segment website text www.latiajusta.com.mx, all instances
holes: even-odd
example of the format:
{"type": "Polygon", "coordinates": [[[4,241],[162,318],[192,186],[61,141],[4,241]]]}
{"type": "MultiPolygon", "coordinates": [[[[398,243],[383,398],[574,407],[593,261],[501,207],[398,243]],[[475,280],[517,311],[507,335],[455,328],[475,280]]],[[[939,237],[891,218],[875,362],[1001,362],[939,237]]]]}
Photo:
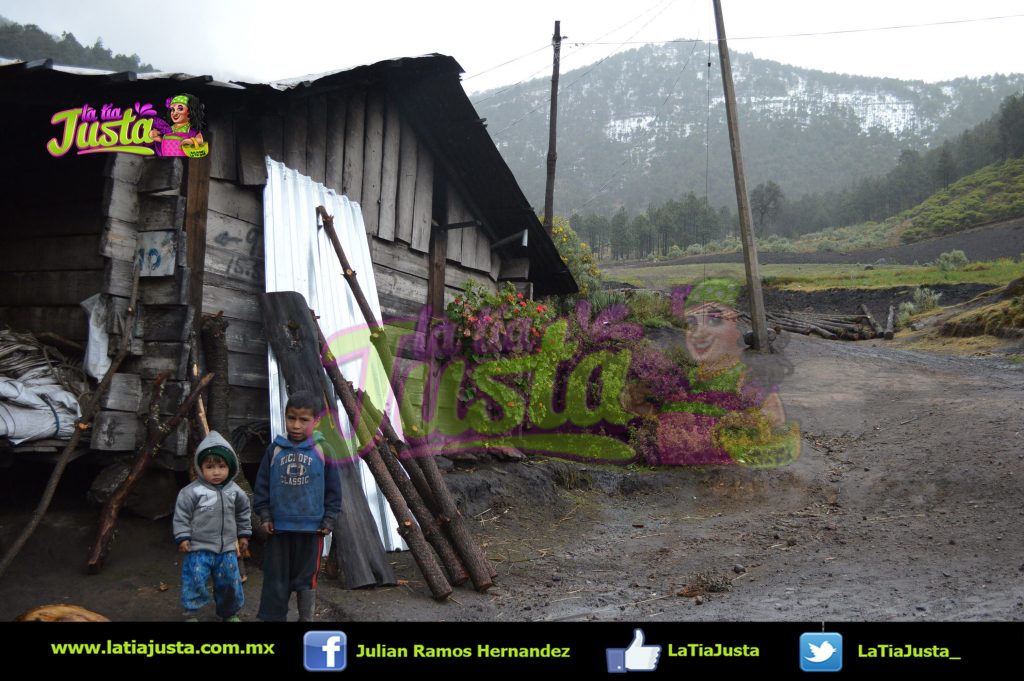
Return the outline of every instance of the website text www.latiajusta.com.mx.
{"type": "Polygon", "coordinates": [[[153,657],[159,655],[274,655],[275,643],[211,643],[195,644],[178,641],[173,642],[141,641],[114,641],[109,639],[104,643],[51,643],[51,652],[55,655],[120,655],[153,657]]]}

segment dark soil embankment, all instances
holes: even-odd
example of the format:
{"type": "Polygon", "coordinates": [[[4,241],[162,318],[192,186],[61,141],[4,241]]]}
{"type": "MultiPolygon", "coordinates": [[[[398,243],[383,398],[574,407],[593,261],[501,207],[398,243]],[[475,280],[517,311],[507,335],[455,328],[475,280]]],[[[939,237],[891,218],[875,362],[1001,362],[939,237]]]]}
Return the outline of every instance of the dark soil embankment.
{"type": "MultiPolygon", "coordinates": [[[[912,300],[914,287],[901,287],[870,289],[830,289],[814,291],[794,291],[765,286],[763,290],[766,308],[769,312],[804,312],[822,314],[861,314],[860,305],[865,304],[878,321],[884,325],[889,306],[898,308],[900,303],[912,300]]],[[[925,287],[941,294],[939,304],[945,306],[966,302],[995,287],[987,284],[936,284],[925,287]]],[[[740,309],[749,309],[745,293],[740,299],[740,309]]]]}
{"type": "MultiPolygon", "coordinates": [[[[887,248],[856,251],[844,253],[825,252],[815,253],[779,253],[759,252],[758,259],[761,264],[841,264],[874,263],[881,260],[893,264],[910,264],[934,261],[941,253],[958,249],[964,251],[970,261],[994,260],[1003,257],[1017,258],[1024,250],[1024,218],[1017,219],[977,228],[933,239],[887,248]]],[[[637,263],[635,267],[734,262],[742,262],[742,252],[715,254],[652,262],[637,263]]]]}

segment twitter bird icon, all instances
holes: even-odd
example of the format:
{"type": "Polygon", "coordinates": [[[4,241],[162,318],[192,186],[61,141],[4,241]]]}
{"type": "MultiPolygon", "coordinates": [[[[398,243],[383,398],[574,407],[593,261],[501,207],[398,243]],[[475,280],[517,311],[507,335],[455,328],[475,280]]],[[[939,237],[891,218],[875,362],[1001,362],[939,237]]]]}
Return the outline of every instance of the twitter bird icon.
{"type": "Polygon", "coordinates": [[[826,633],[803,633],[800,638],[800,667],[803,672],[839,672],[842,667],[842,636],[838,633],[826,633]]]}

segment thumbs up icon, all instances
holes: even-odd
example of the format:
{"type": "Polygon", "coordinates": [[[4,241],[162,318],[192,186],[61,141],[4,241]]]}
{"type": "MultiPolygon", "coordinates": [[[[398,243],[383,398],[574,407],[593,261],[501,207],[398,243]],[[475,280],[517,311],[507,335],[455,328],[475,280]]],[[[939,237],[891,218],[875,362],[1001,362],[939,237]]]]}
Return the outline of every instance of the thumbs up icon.
{"type": "Polygon", "coordinates": [[[634,637],[627,649],[606,649],[608,673],[622,673],[628,671],[654,671],[657,667],[661,651],[661,646],[651,645],[645,645],[645,636],[643,631],[638,628],[634,630],[634,637]]]}

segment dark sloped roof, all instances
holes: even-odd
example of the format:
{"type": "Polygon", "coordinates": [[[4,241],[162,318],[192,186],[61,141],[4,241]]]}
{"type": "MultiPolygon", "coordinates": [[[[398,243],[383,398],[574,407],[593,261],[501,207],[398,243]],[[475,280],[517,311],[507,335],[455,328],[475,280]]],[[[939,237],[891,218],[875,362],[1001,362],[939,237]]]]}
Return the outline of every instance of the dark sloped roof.
{"type": "Polygon", "coordinates": [[[212,77],[173,73],[131,74],[54,66],[49,60],[0,66],[0,105],[6,100],[24,106],[28,101],[53,98],[56,92],[64,96],[138,98],[166,95],[168,90],[190,90],[204,99],[209,110],[243,110],[268,101],[283,107],[287,98],[353,87],[380,87],[400,106],[413,128],[453,183],[483,219],[494,242],[527,231],[529,244],[523,248],[519,239],[499,248],[505,257],[529,257],[530,277],[537,295],[575,292],[578,286],[498,150],[460,83],[461,67],[453,57],[437,54],[384,61],[323,75],[271,84],[229,83],[215,81],[212,77]]]}

